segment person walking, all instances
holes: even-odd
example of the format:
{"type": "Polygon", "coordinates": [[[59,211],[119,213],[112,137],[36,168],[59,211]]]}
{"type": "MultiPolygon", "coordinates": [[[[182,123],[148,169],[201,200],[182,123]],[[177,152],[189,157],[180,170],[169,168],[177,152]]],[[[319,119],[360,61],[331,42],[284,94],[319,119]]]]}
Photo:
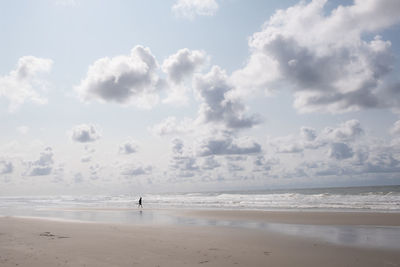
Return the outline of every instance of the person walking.
{"type": "Polygon", "coordinates": [[[142,203],[142,197],[140,197],[138,203],[138,207],[143,208],[142,203]]]}

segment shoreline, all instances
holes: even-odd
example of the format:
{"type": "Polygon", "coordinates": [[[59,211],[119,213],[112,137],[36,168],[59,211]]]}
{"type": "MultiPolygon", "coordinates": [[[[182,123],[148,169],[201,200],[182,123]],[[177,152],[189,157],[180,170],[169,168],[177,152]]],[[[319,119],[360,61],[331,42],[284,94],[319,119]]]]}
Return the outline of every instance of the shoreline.
{"type": "MultiPolygon", "coordinates": [[[[179,209],[175,208],[166,209],[162,208],[146,208],[142,209],[132,208],[109,208],[87,207],[69,207],[67,208],[51,208],[35,210],[36,209],[28,209],[21,212],[11,212],[3,214],[0,213],[0,217],[50,218],[54,220],[79,221],[87,221],[92,222],[97,221],[114,222],[118,222],[118,214],[123,214],[122,219],[126,219],[128,215],[133,215],[138,212],[152,213],[154,215],[168,217],[181,217],[197,219],[248,221],[271,223],[304,224],[321,225],[361,225],[384,226],[400,226],[400,212],[362,211],[338,211],[316,210],[243,210],[219,209],[195,209],[183,208],[179,209]],[[117,219],[113,221],[108,221],[106,216],[97,218],[94,214],[113,214],[108,217],[117,219]],[[86,217],[81,215],[86,213],[86,217]]],[[[144,222],[149,218],[141,216],[144,222]]],[[[125,220],[120,221],[129,223],[129,220],[125,220]]],[[[155,220],[163,219],[157,217],[155,220]]]]}

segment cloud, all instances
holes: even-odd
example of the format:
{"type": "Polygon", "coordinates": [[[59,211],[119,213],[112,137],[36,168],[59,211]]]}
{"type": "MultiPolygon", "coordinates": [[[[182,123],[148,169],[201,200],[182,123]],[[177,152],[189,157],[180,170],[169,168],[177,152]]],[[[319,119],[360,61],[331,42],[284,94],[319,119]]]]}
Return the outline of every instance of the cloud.
{"type": "Polygon", "coordinates": [[[339,125],[339,127],[335,128],[326,127],[323,131],[322,135],[323,133],[324,138],[334,141],[338,142],[339,141],[352,141],[361,136],[364,134],[364,130],[363,130],[359,121],[352,119],[354,120],[349,120],[339,125]]]}
{"type": "Polygon", "coordinates": [[[390,91],[385,79],[392,71],[394,60],[391,50],[391,43],[382,39],[378,34],[371,41],[364,37],[368,34],[373,34],[399,22],[400,5],[398,1],[392,0],[385,0],[355,1],[354,5],[348,6],[339,6],[328,14],[325,10],[326,0],[316,0],[309,2],[302,2],[285,10],[278,10],[264,25],[262,30],[253,34],[249,41],[251,54],[245,67],[233,73],[232,79],[238,86],[239,90],[246,91],[252,88],[257,88],[270,91],[280,83],[279,88],[284,84],[296,91],[294,105],[300,112],[312,112],[316,111],[333,112],[341,112],[371,108],[387,107],[394,98],[399,99],[399,94],[394,91],[390,91]]]}
{"type": "Polygon", "coordinates": [[[362,175],[363,177],[369,174],[392,174],[400,172],[400,160],[397,159],[393,152],[391,148],[375,147],[372,151],[368,152],[364,151],[362,156],[363,158],[361,162],[359,159],[347,161],[345,164],[330,163],[322,162],[317,163],[314,174],[318,176],[347,176],[362,175]]]}
{"type": "Polygon", "coordinates": [[[93,164],[95,165],[91,165],[89,168],[90,179],[93,180],[98,180],[99,178],[99,173],[101,169],[101,166],[98,164],[93,164]]]}
{"type": "Polygon", "coordinates": [[[51,147],[46,147],[43,152],[40,153],[40,156],[38,160],[30,162],[28,162],[28,168],[26,172],[29,176],[42,176],[49,175],[52,171],[54,162],[53,159],[53,151],[51,147]]]}
{"type": "Polygon", "coordinates": [[[160,123],[155,125],[149,129],[153,134],[161,136],[169,135],[173,135],[189,133],[194,131],[194,123],[191,119],[187,118],[185,118],[180,122],[177,121],[176,117],[167,117],[164,121],[160,123]]]}
{"type": "Polygon", "coordinates": [[[171,161],[169,167],[173,171],[175,176],[180,177],[192,177],[196,175],[200,168],[197,164],[197,160],[191,151],[185,149],[184,143],[182,139],[178,138],[175,138],[171,141],[172,145],[172,154],[171,161]]]}
{"type": "MultiPolygon", "coordinates": [[[[288,136],[275,138],[270,141],[271,145],[276,148],[277,152],[282,153],[301,153],[308,149],[315,150],[336,143],[340,145],[333,145],[334,147],[330,149],[329,155],[333,158],[340,158],[341,152],[336,150],[345,149],[340,143],[342,143],[347,146],[348,143],[356,142],[365,132],[359,121],[352,119],[354,120],[349,120],[342,123],[336,127],[325,127],[319,135],[315,129],[307,127],[301,127],[299,136],[288,135],[288,136]],[[339,156],[336,157],[337,152],[339,156]]],[[[343,156],[346,155],[345,150],[343,150],[343,156]]]]}
{"type": "Polygon", "coordinates": [[[317,137],[316,130],[312,128],[308,127],[301,127],[300,131],[300,135],[302,138],[303,139],[307,141],[314,141],[316,138],[317,137]]]}
{"type": "Polygon", "coordinates": [[[230,83],[226,72],[217,66],[213,66],[210,72],[203,75],[197,74],[194,78],[194,87],[202,101],[199,111],[199,119],[205,123],[222,123],[225,127],[233,129],[250,128],[259,123],[260,123],[260,119],[256,116],[246,116],[245,113],[246,110],[240,99],[231,97],[228,94],[235,88],[230,83]]]}
{"type": "Polygon", "coordinates": [[[55,183],[59,183],[64,181],[64,178],[65,166],[62,162],[62,164],[60,164],[54,168],[53,167],[52,174],[53,177],[52,182],[55,183]]]}
{"type": "Polygon", "coordinates": [[[153,166],[144,164],[140,162],[121,162],[120,166],[119,167],[121,175],[128,177],[139,176],[147,175],[151,174],[153,170],[153,166]]]}
{"type": "Polygon", "coordinates": [[[132,154],[137,152],[138,150],[138,146],[137,142],[133,140],[129,140],[120,145],[119,149],[119,153],[122,154],[132,154]]]}
{"type": "Polygon", "coordinates": [[[194,171],[195,171],[199,170],[199,166],[197,165],[197,161],[195,157],[186,155],[174,155],[173,160],[170,165],[171,168],[179,171],[179,176],[185,177],[194,176],[193,170],[194,171]],[[189,176],[188,173],[192,173],[189,176]]]}
{"type": "Polygon", "coordinates": [[[203,157],[203,163],[201,164],[201,168],[204,170],[213,170],[221,166],[221,164],[216,160],[214,156],[203,157]]]}
{"type": "Polygon", "coordinates": [[[160,80],[156,72],[158,68],[158,64],[150,49],[142,46],[135,46],[129,55],[123,55],[110,58],[107,57],[99,59],[92,64],[89,68],[87,75],[75,89],[78,93],[82,100],[88,101],[93,100],[97,100],[100,102],[113,102],[125,105],[133,105],[143,108],[149,108],[155,105],[158,101],[157,91],[160,84],[160,80]]]}
{"type": "Polygon", "coordinates": [[[174,83],[178,84],[182,82],[186,78],[193,74],[195,70],[199,68],[203,64],[205,63],[207,57],[205,51],[195,50],[190,50],[186,48],[181,49],[174,54],[165,59],[162,65],[162,70],[168,75],[168,79],[174,83]]]}
{"type": "Polygon", "coordinates": [[[293,136],[288,136],[286,137],[280,137],[276,138],[272,141],[271,145],[275,147],[277,152],[280,153],[300,153],[304,151],[305,147],[304,148],[304,143],[300,141],[293,136]]]}
{"type": "Polygon", "coordinates": [[[300,129],[299,136],[292,135],[281,137],[274,138],[270,141],[270,145],[275,148],[278,153],[303,153],[307,149],[317,149],[325,145],[326,145],[326,141],[321,140],[321,137],[317,133],[315,129],[308,127],[302,127],[300,129]]]}
{"type": "Polygon", "coordinates": [[[351,158],[354,154],[352,150],[347,144],[343,143],[332,143],[330,146],[329,152],[328,153],[331,158],[336,158],[334,159],[340,160],[344,159],[351,158]]]}
{"type": "Polygon", "coordinates": [[[353,164],[359,166],[363,166],[369,158],[370,153],[369,150],[368,146],[360,146],[355,149],[353,149],[354,154],[353,159],[353,164]]]}
{"type": "Polygon", "coordinates": [[[82,156],[81,161],[83,163],[87,163],[92,161],[93,157],[92,155],[95,153],[95,149],[89,145],[85,145],[84,148],[84,153],[86,153],[82,156]]]}
{"type": "Polygon", "coordinates": [[[244,167],[239,164],[231,162],[228,162],[228,168],[229,172],[237,172],[244,171],[245,169],[244,167]]]}
{"type": "Polygon", "coordinates": [[[231,135],[224,135],[208,137],[202,140],[201,141],[198,150],[198,156],[223,155],[240,155],[253,154],[261,152],[261,145],[257,143],[249,137],[243,137],[234,139],[231,135]]]}
{"type": "Polygon", "coordinates": [[[14,168],[13,163],[9,161],[4,160],[0,160],[0,175],[5,174],[9,174],[13,172],[14,168]]]}
{"type": "Polygon", "coordinates": [[[390,134],[397,136],[400,135],[400,120],[399,120],[395,122],[393,126],[390,130],[390,134]]]}
{"type": "MultiPolygon", "coordinates": [[[[302,127],[298,136],[294,135],[272,139],[270,145],[286,147],[297,147],[301,153],[300,157],[280,155],[278,159],[281,163],[275,167],[270,168],[264,161],[264,157],[258,154],[254,162],[253,172],[267,172],[269,177],[279,177],[283,178],[298,177],[310,177],[327,176],[346,179],[376,179],[376,174],[381,175],[378,177],[394,178],[395,174],[400,172],[400,147],[397,142],[396,129],[396,122],[392,130],[395,137],[391,140],[386,140],[368,136],[359,121],[355,120],[348,120],[334,127],[326,127],[319,132],[311,128],[306,127],[302,127]],[[311,139],[306,133],[311,133],[311,139]],[[261,167],[265,165],[266,167],[265,171],[261,167]],[[303,157],[306,161],[302,161],[303,157]]],[[[279,152],[285,150],[281,148],[276,150],[279,152]]],[[[269,151],[268,146],[265,150],[269,151]]],[[[290,152],[295,153],[294,149],[290,152]]]]}
{"type": "Polygon", "coordinates": [[[86,153],[91,154],[95,153],[96,152],[95,148],[94,148],[87,144],[87,145],[84,146],[84,149],[86,153]]]}
{"type": "Polygon", "coordinates": [[[122,175],[131,176],[138,176],[143,175],[150,174],[152,170],[152,167],[150,166],[128,166],[122,171],[122,175]]]}
{"type": "Polygon", "coordinates": [[[189,103],[186,94],[188,90],[184,84],[184,81],[188,78],[206,62],[207,58],[205,51],[195,50],[190,50],[185,48],[178,51],[178,52],[172,55],[165,59],[162,66],[162,70],[167,74],[167,82],[169,89],[167,98],[163,100],[163,103],[176,104],[181,105],[189,103]]]}
{"type": "Polygon", "coordinates": [[[0,76],[0,97],[5,97],[9,102],[8,110],[12,112],[16,111],[20,105],[28,101],[38,104],[43,104],[47,102],[45,98],[39,94],[38,89],[43,91],[46,87],[46,81],[39,75],[43,73],[48,73],[51,69],[53,61],[50,59],[34,57],[35,56],[24,56],[19,59],[17,65],[16,69],[11,71],[8,75],[0,76]]]}
{"type": "Polygon", "coordinates": [[[177,16],[189,19],[193,19],[197,16],[211,16],[215,14],[218,9],[218,5],[216,1],[217,0],[177,0],[174,5],[173,4],[172,10],[177,16]]]}
{"type": "MultiPolygon", "coordinates": [[[[323,150],[307,153],[306,147],[304,147],[304,154],[308,161],[299,163],[293,160],[294,165],[294,169],[301,169],[307,177],[323,176],[342,177],[348,178],[353,177],[363,178],[370,177],[376,177],[376,173],[387,177],[394,177],[390,174],[395,174],[400,172],[400,157],[398,144],[393,144],[393,140],[388,144],[383,140],[372,138],[358,138],[362,135],[364,135],[364,131],[358,121],[350,120],[340,124],[336,128],[327,127],[319,133],[313,142],[321,144],[318,148],[323,148],[327,147],[327,152],[322,154],[323,150]],[[324,154],[328,156],[327,160],[322,157],[324,154]]],[[[279,177],[289,177],[291,172],[288,173],[279,169],[279,177]]],[[[273,174],[278,173],[278,169],[273,172],[268,174],[273,174]]],[[[285,168],[289,165],[285,162],[283,167],[285,168]]]]}
{"type": "Polygon", "coordinates": [[[343,169],[339,166],[335,164],[330,164],[332,165],[324,166],[324,168],[318,169],[315,173],[316,176],[333,176],[333,175],[337,176],[341,176],[343,173],[343,169]]]}
{"type": "Polygon", "coordinates": [[[246,161],[247,159],[247,155],[228,155],[230,156],[225,156],[225,159],[231,161],[246,161]]]}
{"type": "Polygon", "coordinates": [[[71,137],[73,141],[82,143],[93,142],[100,138],[101,136],[98,130],[94,125],[88,124],[75,125],[71,132],[71,137]]]}
{"type": "Polygon", "coordinates": [[[373,153],[364,166],[365,166],[363,171],[366,173],[399,173],[400,171],[400,160],[396,159],[392,152],[387,149],[385,151],[381,151],[373,153]]]}
{"type": "Polygon", "coordinates": [[[174,154],[182,154],[183,152],[184,145],[183,140],[182,140],[178,138],[175,138],[171,141],[172,145],[172,150],[174,154]]]}
{"type": "Polygon", "coordinates": [[[275,158],[271,158],[265,159],[266,158],[262,155],[256,157],[253,163],[254,163],[254,167],[253,171],[260,172],[260,171],[267,172],[271,171],[272,167],[278,164],[279,164],[279,159],[275,158]]]}

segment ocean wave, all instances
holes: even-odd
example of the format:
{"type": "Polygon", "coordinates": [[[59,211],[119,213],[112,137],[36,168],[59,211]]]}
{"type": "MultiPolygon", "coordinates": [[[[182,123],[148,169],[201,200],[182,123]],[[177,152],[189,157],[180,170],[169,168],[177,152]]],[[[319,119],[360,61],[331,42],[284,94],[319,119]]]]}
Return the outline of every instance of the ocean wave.
{"type": "MultiPolygon", "coordinates": [[[[388,211],[400,212],[400,196],[399,187],[393,187],[397,190],[377,190],[368,192],[363,188],[357,192],[354,188],[348,189],[323,189],[319,190],[313,189],[304,190],[304,192],[297,190],[282,192],[273,191],[255,192],[218,192],[163,194],[142,194],[144,206],[156,208],[167,208],[238,209],[249,210],[253,209],[262,210],[291,209],[316,209],[388,211]]],[[[0,210],[22,207],[45,208],[91,207],[102,208],[129,208],[135,206],[139,197],[138,195],[110,195],[106,196],[92,195],[82,195],[78,196],[64,195],[66,196],[4,197],[0,197],[0,210]]]]}

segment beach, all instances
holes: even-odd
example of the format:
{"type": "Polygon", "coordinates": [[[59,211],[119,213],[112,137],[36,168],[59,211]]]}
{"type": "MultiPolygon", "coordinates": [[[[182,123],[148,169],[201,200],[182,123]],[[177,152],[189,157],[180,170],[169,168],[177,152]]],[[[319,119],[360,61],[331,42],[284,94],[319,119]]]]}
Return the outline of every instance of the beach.
{"type": "MultiPolygon", "coordinates": [[[[367,247],[351,244],[338,244],[311,236],[295,234],[289,234],[257,228],[227,226],[218,222],[235,222],[246,221],[258,224],[289,225],[294,224],[331,226],[335,223],[339,226],[348,225],[352,227],[365,226],[372,228],[393,227],[398,231],[400,214],[390,213],[310,212],[306,213],[300,212],[218,211],[204,211],[187,210],[183,211],[171,211],[171,214],[180,214],[181,218],[189,218],[203,220],[214,223],[182,224],[171,223],[149,224],[144,223],[138,224],[99,222],[69,221],[39,218],[26,218],[5,216],[0,218],[0,266],[152,266],[307,266],[400,266],[400,250],[395,247],[391,248],[367,247]]],[[[142,210],[142,213],[159,211],[142,210]]]]}
{"type": "Polygon", "coordinates": [[[275,223],[298,224],[325,225],[355,225],[388,226],[400,226],[400,213],[378,212],[344,212],[322,211],[275,211],[229,210],[183,210],[178,213],[192,217],[206,218],[223,220],[248,221],[275,223]]]}

